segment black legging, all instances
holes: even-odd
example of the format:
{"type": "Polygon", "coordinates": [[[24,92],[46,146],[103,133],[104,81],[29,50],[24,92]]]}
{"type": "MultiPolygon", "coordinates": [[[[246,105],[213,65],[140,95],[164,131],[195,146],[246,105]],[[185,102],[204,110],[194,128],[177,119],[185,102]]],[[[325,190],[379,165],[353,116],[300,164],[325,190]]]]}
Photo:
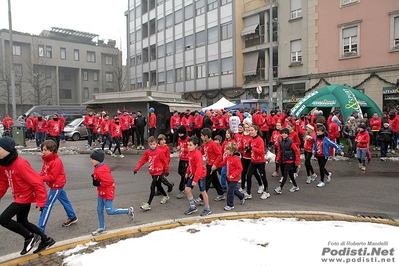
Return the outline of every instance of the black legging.
{"type": "Polygon", "coordinates": [[[127,147],[129,139],[129,135],[130,131],[128,128],[127,130],[123,130],[122,133],[122,141],[123,147],[127,147]]]}
{"type": "Polygon", "coordinates": [[[137,142],[137,146],[144,146],[144,128],[136,128],[136,134],[137,142]]]}
{"type": "Polygon", "coordinates": [[[288,176],[289,176],[291,180],[293,185],[296,187],[297,187],[297,184],[295,180],[294,175],[295,164],[293,163],[286,164],[282,163],[281,166],[281,170],[283,175],[283,179],[280,185],[280,188],[284,188],[283,187],[286,181],[288,176]]]}
{"type": "Polygon", "coordinates": [[[180,176],[179,191],[184,191],[185,189],[185,185],[187,180],[186,180],[185,176],[188,165],[188,161],[184,160],[179,160],[178,169],[178,173],[180,176]]]}
{"type": "Polygon", "coordinates": [[[95,131],[91,128],[87,128],[86,131],[87,129],[88,137],[88,142],[89,146],[92,146],[93,136],[93,132],[95,131]]]}
{"type": "MultiPolygon", "coordinates": [[[[245,185],[247,178],[247,174],[249,166],[249,165],[251,161],[250,159],[242,158],[241,160],[243,168],[243,170],[241,174],[241,188],[244,189],[245,189],[245,185]]],[[[262,182],[260,177],[257,171],[256,170],[253,174],[258,182],[258,185],[261,186],[262,184],[262,182]]]]}
{"type": "Polygon", "coordinates": [[[252,176],[256,171],[257,168],[260,174],[260,177],[262,181],[264,187],[264,191],[267,192],[268,192],[268,183],[266,177],[265,166],[265,162],[261,163],[255,163],[251,161],[251,162],[249,165],[247,175],[247,193],[251,195],[252,177],[251,179],[252,176]]]}
{"type": "Polygon", "coordinates": [[[51,136],[50,134],[49,138],[54,141],[57,145],[57,147],[59,147],[60,141],[60,136],[51,136]]]}
{"type": "Polygon", "coordinates": [[[328,159],[324,157],[326,156],[317,156],[318,164],[319,164],[320,178],[321,181],[324,182],[324,179],[325,175],[329,175],[329,173],[326,169],[325,167],[328,160],[328,159]]]}
{"type": "Polygon", "coordinates": [[[165,191],[161,185],[162,176],[164,175],[160,175],[158,176],[152,176],[152,181],[150,187],[150,194],[148,202],[149,205],[151,205],[151,203],[154,197],[155,193],[155,189],[156,187],[158,191],[160,191],[163,196],[167,196],[166,192],[165,191]]]}
{"type": "Polygon", "coordinates": [[[115,144],[114,151],[113,150],[114,155],[117,149],[119,152],[119,154],[121,154],[120,143],[121,138],[119,137],[114,137],[113,140],[115,144]]]}
{"type": "Polygon", "coordinates": [[[107,139],[109,143],[109,149],[111,152],[112,146],[112,139],[111,134],[106,134],[102,135],[102,149],[103,151],[106,144],[107,139]]]}
{"type": "Polygon", "coordinates": [[[0,216],[0,224],[4,227],[22,236],[26,239],[32,237],[32,233],[34,233],[41,236],[41,239],[46,239],[47,237],[37,226],[33,224],[28,221],[28,217],[31,205],[32,204],[22,204],[13,202],[6,208],[0,216]],[[16,215],[17,217],[17,221],[14,221],[12,218],[16,215]]]}
{"type": "Polygon", "coordinates": [[[311,163],[311,159],[313,154],[312,152],[304,151],[305,157],[305,166],[307,174],[307,176],[310,176],[314,174],[314,170],[311,163]]]}

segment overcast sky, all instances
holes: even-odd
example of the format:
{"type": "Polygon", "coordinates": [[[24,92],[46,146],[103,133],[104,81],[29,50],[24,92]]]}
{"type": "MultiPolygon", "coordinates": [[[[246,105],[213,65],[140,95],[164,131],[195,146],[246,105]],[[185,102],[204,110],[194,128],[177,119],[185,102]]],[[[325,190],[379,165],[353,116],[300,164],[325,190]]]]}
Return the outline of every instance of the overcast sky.
{"type": "MultiPolygon", "coordinates": [[[[66,1],[54,0],[11,0],[12,24],[13,30],[38,35],[43,30],[51,30],[51,27],[55,27],[64,28],[98,34],[100,39],[106,40],[111,39],[116,40],[117,47],[122,50],[123,56],[126,59],[126,18],[123,13],[128,9],[128,0],[70,0],[66,1]]],[[[8,17],[8,0],[0,0],[0,29],[9,28],[8,17]]]]}

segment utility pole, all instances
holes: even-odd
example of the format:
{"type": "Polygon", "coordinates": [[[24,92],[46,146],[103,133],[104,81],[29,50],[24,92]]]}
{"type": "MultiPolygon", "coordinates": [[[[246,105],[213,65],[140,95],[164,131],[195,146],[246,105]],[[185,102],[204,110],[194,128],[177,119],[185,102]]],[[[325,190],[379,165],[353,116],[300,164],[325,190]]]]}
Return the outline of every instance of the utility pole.
{"type": "Polygon", "coordinates": [[[15,78],[14,67],[13,48],[12,28],[11,8],[11,0],[8,0],[8,8],[9,26],[9,30],[10,56],[11,66],[10,73],[11,85],[12,105],[12,117],[14,121],[17,119],[16,109],[16,105],[15,86],[15,78]]]}
{"type": "Polygon", "coordinates": [[[273,109],[273,4],[273,0],[268,0],[270,1],[269,16],[269,89],[268,93],[269,95],[268,108],[269,114],[273,109]]]}

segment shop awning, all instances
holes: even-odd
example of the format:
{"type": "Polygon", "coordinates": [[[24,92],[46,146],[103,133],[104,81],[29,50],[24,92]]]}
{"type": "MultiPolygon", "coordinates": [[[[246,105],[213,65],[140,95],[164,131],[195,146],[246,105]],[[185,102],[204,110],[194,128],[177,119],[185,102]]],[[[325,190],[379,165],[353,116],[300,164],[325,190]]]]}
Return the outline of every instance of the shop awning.
{"type": "Polygon", "coordinates": [[[183,112],[187,110],[188,109],[191,111],[200,110],[201,108],[201,106],[193,104],[176,103],[160,102],[162,104],[169,106],[169,108],[170,112],[174,112],[175,110],[179,112],[183,112]]]}
{"type": "Polygon", "coordinates": [[[251,25],[247,27],[245,27],[241,33],[241,36],[249,35],[250,34],[254,34],[256,32],[256,28],[257,28],[259,24],[253,24],[255,25],[251,25]]]}
{"type": "Polygon", "coordinates": [[[255,75],[257,70],[257,66],[258,62],[259,52],[255,51],[257,52],[253,52],[245,54],[244,55],[244,66],[243,75],[246,76],[251,75],[255,75]]]}

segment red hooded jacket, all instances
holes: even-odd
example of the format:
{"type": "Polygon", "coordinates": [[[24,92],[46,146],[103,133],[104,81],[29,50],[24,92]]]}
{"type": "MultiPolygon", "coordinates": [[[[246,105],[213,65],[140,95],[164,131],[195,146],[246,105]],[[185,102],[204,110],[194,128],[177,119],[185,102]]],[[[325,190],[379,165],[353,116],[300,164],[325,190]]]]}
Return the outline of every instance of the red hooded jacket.
{"type": "Polygon", "coordinates": [[[66,182],[66,176],[63,165],[62,161],[59,158],[58,154],[54,153],[50,153],[52,154],[44,155],[42,156],[43,162],[42,168],[40,174],[40,175],[45,183],[46,182],[50,189],[55,190],[62,188],[63,188],[66,182]]]}

